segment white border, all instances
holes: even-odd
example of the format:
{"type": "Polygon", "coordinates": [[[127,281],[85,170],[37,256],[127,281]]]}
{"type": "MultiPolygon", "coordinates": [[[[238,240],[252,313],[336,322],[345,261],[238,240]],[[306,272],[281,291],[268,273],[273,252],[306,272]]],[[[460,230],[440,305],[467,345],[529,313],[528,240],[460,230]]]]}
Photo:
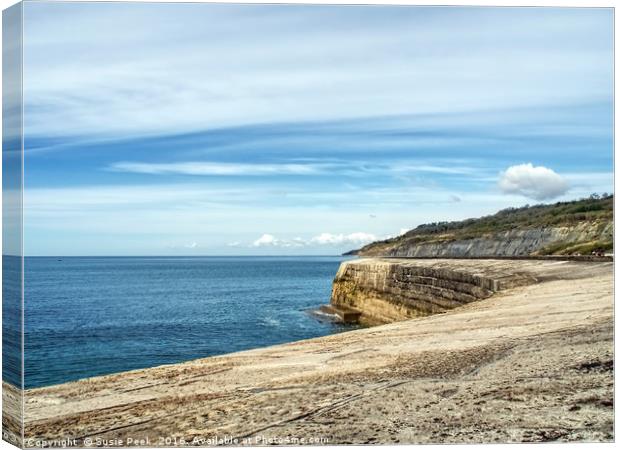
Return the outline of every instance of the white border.
{"type": "MultiPolygon", "coordinates": [[[[361,5],[366,4],[423,6],[484,6],[517,7],[604,7],[615,8],[617,2],[613,0],[593,0],[589,1],[577,0],[538,0],[522,1],[500,0],[475,0],[471,1],[461,0],[427,0],[423,1],[401,0],[386,1],[382,0],[369,1],[359,0],[306,0],[272,1],[248,0],[239,1],[227,0],[220,0],[216,2],[172,0],[131,0],[135,2],[178,3],[207,3],[286,4],[361,5]]],[[[615,138],[619,128],[615,120],[618,106],[615,100],[615,87],[618,75],[614,70],[614,174],[616,170],[616,156],[615,138]]],[[[430,449],[437,445],[373,445],[369,447],[379,447],[389,449],[413,448],[430,449]]],[[[585,449],[610,448],[615,444],[591,443],[573,443],[568,445],[577,446],[585,449]]],[[[472,449],[489,449],[503,448],[512,444],[470,444],[465,448],[472,449]]],[[[615,195],[614,214],[614,237],[617,230],[617,223],[615,219],[615,212],[618,205],[618,198],[620,182],[614,175],[614,190],[615,195]]],[[[350,449],[366,449],[370,446],[354,446],[325,446],[317,447],[325,450],[350,449]]],[[[19,2],[15,0],[0,0],[0,5],[3,10],[19,2]]],[[[518,444],[518,449],[540,449],[540,444],[518,444]]],[[[4,441],[0,441],[0,449],[11,449],[16,448],[4,441]]],[[[615,51],[618,47],[618,35],[614,33],[614,62],[615,60],[615,51]]],[[[618,430],[618,415],[614,412],[614,431],[618,430]]],[[[614,264],[614,282],[620,272],[620,268],[614,264]]],[[[90,0],[60,0],[67,2],[84,2],[90,0]]],[[[454,444],[441,444],[442,448],[458,446],[454,444]]],[[[618,317],[614,314],[615,330],[617,325],[618,317]]],[[[0,25],[0,49],[2,44],[1,23],[0,25]]],[[[122,0],[106,0],[110,2],[119,2],[122,0]]],[[[3,116],[0,108],[0,122],[3,116]]],[[[614,382],[617,383],[617,369],[614,382]]],[[[2,264],[0,260],[0,274],[2,269],[2,264]]],[[[615,31],[615,16],[614,12],[614,31],[615,31]]],[[[1,70],[0,72],[0,87],[1,85],[1,70]]],[[[0,223],[2,213],[0,208],[0,223]]],[[[551,442],[543,445],[553,445],[551,442]]],[[[57,1],[55,0],[40,0],[44,1],[57,1]]],[[[40,1],[38,0],[25,0],[29,1],[40,1]]],[[[559,445],[567,445],[563,443],[559,445]]]]}

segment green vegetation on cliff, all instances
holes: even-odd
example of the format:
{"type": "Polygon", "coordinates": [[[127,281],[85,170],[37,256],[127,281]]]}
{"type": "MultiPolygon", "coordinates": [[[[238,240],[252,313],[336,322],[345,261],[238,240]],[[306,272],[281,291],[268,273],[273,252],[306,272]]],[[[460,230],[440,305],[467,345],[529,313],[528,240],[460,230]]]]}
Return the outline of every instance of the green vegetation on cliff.
{"type": "Polygon", "coordinates": [[[528,253],[543,254],[569,254],[573,253],[588,254],[597,249],[608,250],[613,249],[613,241],[611,233],[611,225],[613,221],[613,195],[604,194],[600,195],[594,194],[588,198],[572,201],[504,209],[493,215],[459,221],[430,223],[421,225],[400,236],[369,244],[362,248],[348,253],[363,255],[403,255],[403,250],[433,244],[437,246],[450,243],[489,238],[501,239],[501,233],[518,231],[563,229],[567,237],[542,243],[535,251],[528,250],[528,253]],[[579,233],[570,233],[571,230],[579,230],[579,233]]]}

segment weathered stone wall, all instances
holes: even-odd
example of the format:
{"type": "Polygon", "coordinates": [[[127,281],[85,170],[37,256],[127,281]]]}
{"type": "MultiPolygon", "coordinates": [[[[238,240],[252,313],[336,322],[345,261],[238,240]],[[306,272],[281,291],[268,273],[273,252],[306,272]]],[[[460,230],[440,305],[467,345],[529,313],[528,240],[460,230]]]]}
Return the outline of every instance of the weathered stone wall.
{"type": "Polygon", "coordinates": [[[443,312],[472,301],[488,297],[501,288],[498,280],[452,268],[430,267],[368,260],[362,264],[346,262],[341,265],[334,281],[331,302],[336,307],[351,307],[362,311],[360,322],[368,324],[386,323],[443,312]]]}

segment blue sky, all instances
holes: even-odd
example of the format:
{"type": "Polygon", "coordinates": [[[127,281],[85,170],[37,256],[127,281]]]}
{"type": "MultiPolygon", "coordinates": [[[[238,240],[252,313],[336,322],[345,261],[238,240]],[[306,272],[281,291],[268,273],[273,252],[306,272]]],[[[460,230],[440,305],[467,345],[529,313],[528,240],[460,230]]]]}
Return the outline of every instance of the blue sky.
{"type": "Polygon", "coordinates": [[[89,3],[29,3],[25,5],[24,32],[25,166],[25,253],[40,255],[133,255],[336,254],[430,221],[462,219],[492,213],[504,207],[569,199],[613,190],[612,138],[613,86],[612,9],[526,8],[460,8],[89,3]]]}

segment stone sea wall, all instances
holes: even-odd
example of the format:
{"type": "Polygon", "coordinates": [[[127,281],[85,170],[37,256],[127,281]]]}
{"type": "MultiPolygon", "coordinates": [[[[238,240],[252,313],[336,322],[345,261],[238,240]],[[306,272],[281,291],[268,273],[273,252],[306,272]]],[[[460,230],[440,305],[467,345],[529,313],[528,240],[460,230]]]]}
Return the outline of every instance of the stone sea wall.
{"type": "Polygon", "coordinates": [[[386,323],[443,312],[472,301],[489,297],[500,288],[499,280],[458,270],[452,267],[434,267],[426,265],[419,265],[392,263],[380,260],[363,260],[342,263],[334,281],[331,300],[332,306],[353,308],[361,311],[360,323],[373,324],[386,323]]]}
{"type": "Polygon", "coordinates": [[[602,264],[610,264],[602,259],[597,262],[558,260],[458,259],[428,259],[412,260],[392,258],[365,258],[342,262],[333,283],[331,302],[333,308],[353,309],[360,313],[359,322],[368,325],[382,324],[441,313],[471,302],[487,298],[500,290],[552,280],[567,279],[579,273],[585,274],[602,264]]]}

